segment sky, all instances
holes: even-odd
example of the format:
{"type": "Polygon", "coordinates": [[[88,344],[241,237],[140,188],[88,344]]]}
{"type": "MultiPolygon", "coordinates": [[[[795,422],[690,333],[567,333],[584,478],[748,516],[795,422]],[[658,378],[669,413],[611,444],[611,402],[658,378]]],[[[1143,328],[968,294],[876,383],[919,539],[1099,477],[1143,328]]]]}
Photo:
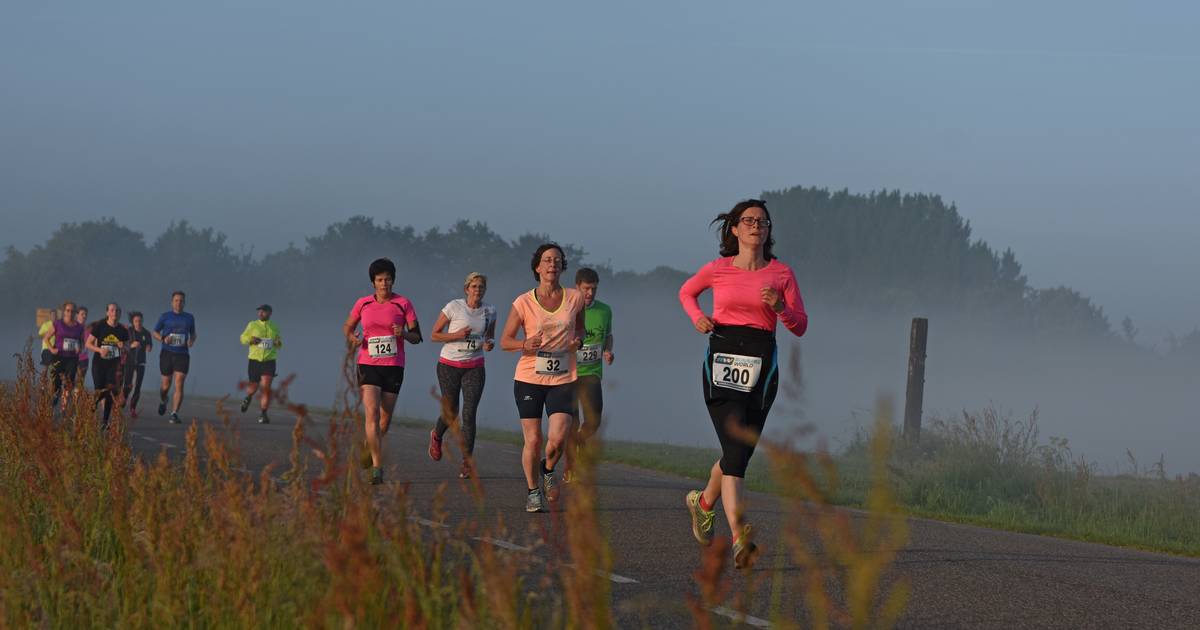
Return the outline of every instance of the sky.
{"type": "Polygon", "coordinates": [[[794,185],[936,193],[955,203],[981,239],[1016,252],[1034,286],[1071,285],[1101,304],[1114,323],[1131,315],[1149,344],[1200,325],[1199,178],[1200,112],[1200,6],[1195,3],[912,1],[865,3],[768,2],[355,2],[273,1],[252,2],[3,3],[0,16],[0,246],[32,247],[61,223],[109,216],[152,237],[179,218],[225,231],[235,246],[269,253],[357,213],[425,229],[462,219],[483,220],[506,237],[534,231],[585,247],[594,259],[625,269],[694,268],[716,253],[706,223],[739,199],[794,185]]]}

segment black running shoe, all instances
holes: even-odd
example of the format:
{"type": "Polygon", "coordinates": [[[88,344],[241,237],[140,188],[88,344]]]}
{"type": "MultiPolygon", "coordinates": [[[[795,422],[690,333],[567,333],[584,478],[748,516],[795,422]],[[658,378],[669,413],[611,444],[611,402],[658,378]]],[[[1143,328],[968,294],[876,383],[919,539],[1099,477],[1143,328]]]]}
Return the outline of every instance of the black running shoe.
{"type": "Polygon", "coordinates": [[[172,412],[170,416],[170,420],[169,420],[171,424],[180,424],[181,422],[177,412],[172,412]]]}
{"type": "Polygon", "coordinates": [[[246,396],[241,403],[240,410],[242,413],[246,412],[252,400],[252,396],[246,396]]]}
{"type": "Polygon", "coordinates": [[[266,412],[262,412],[258,419],[258,423],[263,424],[269,424],[270,422],[266,412]]]}
{"type": "Polygon", "coordinates": [[[160,402],[157,409],[158,416],[163,416],[166,411],[166,402],[160,402]]]}

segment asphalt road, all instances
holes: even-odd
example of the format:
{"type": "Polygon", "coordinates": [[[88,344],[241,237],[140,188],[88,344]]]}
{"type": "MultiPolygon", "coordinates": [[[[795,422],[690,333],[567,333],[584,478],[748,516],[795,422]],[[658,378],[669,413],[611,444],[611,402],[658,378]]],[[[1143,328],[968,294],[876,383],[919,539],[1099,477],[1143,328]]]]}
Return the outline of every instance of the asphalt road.
{"type": "MultiPolygon", "coordinates": [[[[910,581],[911,597],[898,626],[908,628],[1200,628],[1200,560],[919,519],[910,519],[910,542],[900,553],[885,580],[903,577],[910,581]]],[[[619,624],[624,627],[692,627],[687,600],[697,592],[693,576],[701,563],[700,547],[693,541],[683,497],[697,482],[680,477],[617,464],[603,464],[597,474],[601,516],[609,532],[613,554],[612,593],[619,624]]],[[[734,593],[757,582],[743,625],[767,627],[775,609],[792,619],[805,619],[805,598],[799,584],[804,572],[777,543],[785,514],[779,498],[752,493],[750,518],[765,549],[749,576],[725,569],[734,593]],[[774,605],[771,579],[777,574],[785,577],[774,605]]],[[[525,514],[519,447],[482,441],[477,444],[476,455],[488,518],[501,513],[511,532],[506,538],[487,541],[516,553],[546,554],[562,513],[525,514]]],[[[395,426],[385,439],[386,481],[408,483],[417,511],[427,513],[431,498],[443,487],[448,517],[441,523],[418,516],[427,527],[448,526],[477,512],[476,504],[457,477],[458,463],[449,448],[442,462],[432,462],[425,453],[429,431],[395,426]]],[[[245,465],[255,472],[268,463],[286,466],[294,420],[276,411],[271,425],[258,425],[253,410],[243,415],[234,412],[245,465]]],[[[153,391],[142,404],[143,416],[131,424],[131,438],[139,454],[181,453],[187,424],[171,425],[153,413],[153,391]]],[[[202,422],[217,421],[212,400],[186,402],[182,416],[202,422]]],[[[715,620],[734,623],[733,601],[713,609],[715,620]]],[[[314,418],[310,435],[322,431],[324,420],[314,418]]],[[[723,515],[718,517],[718,533],[728,533],[723,515]]],[[[864,518],[860,512],[846,511],[854,522],[864,518]]]]}

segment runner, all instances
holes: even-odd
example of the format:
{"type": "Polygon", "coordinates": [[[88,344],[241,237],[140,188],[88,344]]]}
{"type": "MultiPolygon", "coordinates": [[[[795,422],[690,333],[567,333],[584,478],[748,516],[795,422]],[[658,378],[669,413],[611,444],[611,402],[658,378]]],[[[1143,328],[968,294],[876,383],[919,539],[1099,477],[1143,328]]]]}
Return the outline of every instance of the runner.
{"type": "MultiPolygon", "coordinates": [[[[574,448],[583,448],[589,438],[596,434],[601,422],[603,410],[602,375],[604,363],[610,365],[614,362],[611,307],[596,299],[600,277],[592,268],[580,268],[575,275],[576,289],[580,292],[585,304],[584,318],[586,330],[583,345],[577,353],[577,377],[575,395],[577,412],[570,433],[574,448]]],[[[564,481],[569,483],[571,479],[572,449],[568,449],[564,481]]]]}
{"type": "Polygon", "coordinates": [[[103,404],[103,413],[102,428],[107,428],[116,396],[119,392],[122,384],[121,365],[121,358],[125,351],[129,336],[127,329],[120,322],[120,309],[116,302],[106,304],[106,319],[94,322],[89,330],[85,345],[95,355],[92,367],[92,372],[94,387],[100,398],[96,403],[103,404]]]}
{"type": "Polygon", "coordinates": [[[149,352],[153,346],[153,338],[149,330],[143,327],[143,314],[138,311],[132,311],[129,316],[130,325],[129,332],[130,336],[129,351],[126,355],[126,360],[124,372],[124,398],[129,407],[131,418],[137,418],[141,391],[144,381],[146,360],[149,352]]]}
{"type": "Polygon", "coordinates": [[[171,300],[171,310],[161,314],[152,331],[153,338],[163,343],[160,353],[160,366],[161,382],[158,415],[162,417],[166,413],[168,396],[174,384],[173,404],[169,422],[175,424],[181,423],[178,414],[184,397],[184,385],[190,366],[190,350],[197,338],[194,318],[192,314],[183,311],[186,295],[181,291],[174,291],[171,300]]]}
{"type": "Polygon", "coordinates": [[[49,367],[54,362],[54,355],[50,350],[55,344],[54,336],[51,334],[54,328],[54,322],[59,320],[61,316],[61,309],[52,309],[50,317],[38,328],[38,337],[41,341],[41,347],[40,362],[42,366],[49,367]]]}
{"type": "Polygon", "coordinates": [[[78,358],[76,379],[73,382],[85,383],[86,376],[88,372],[90,352],[83,345],[83,341],[90,332],[91,324],[87,320],[89,312],[87,306],[79,306],[76,310],[76,322],[84,327],[84,331],[81,341],[81,346],[78,352],[78,358]]]}
{"type": "Polygon", "coordinates": [[[246,386],[247,396],[242,400],[241,409],[243,413],[248,409],[255,392],[261,388],[259,424],[269,423],[268,411],[270,400],[271,385],[276,373],[276,361],[282,342],[278,326],[270,320],[273,311],[269,304],[262,304],[257,309],[257,319],[248,323],[240,337],[240,343],[249,346],[248,378],[246,386]]]}
{"type": "Polygon", "coordinates": [[[62,319],[54,320],[51,330],[43,335],[43,343],[50,342],[50,351],[53,357],[50,369],[52,377],[54,397],[52,405],[62,402],[65,407],[68,391],[73,388],[78,368],[78,357],[84,342],[84,326],[77,321],[74,302],[67,301],[61,307],[62,319]]]}
{"type": "Polygon", "coordinates": [[[482,301],[487,289],[487,276],[472,271],[466,278],[464,285],[465,299],[455,299],[445,305],[431,331],[431,340],[443,344],[436,370],[443,401],[443,411],[430,435],[428,454],[435,462],[442,458],[442,439],[450,424],[456,422],[459,415],[459,396],[461,390],[462,400],[461,416],[462,420],[463,459],[459,477],[465,479],[472,475],[472,457],[476,431],[476,414],[485,384],[484,352],[493,350],[497,313],[495,307],[482,301]]]}
{"type": "Polygon", "coordinates": [[[757,551],[749,525],[743,522],[744,509],[743,490],[745,472],[778,389],[776,334],[777,320],[798,337],[806,331],[808,319],[792,270],[773,256],[770,215],[763,200],[745,200],[712,222],[719,227],[721,257],[707,264],[683,284],[678,294],[682,305],[697,331],[710,335],[708,352],[701,372],[704,398],[722,449],[722,456],[712,467],[706,488],[687,493],[686,503],[691,515],[693,534],[702,545],[711,544],[717,499],[721,499],[733,536],[734,566],[745,569],[753,565],[757,551]],[[708,288],[713,290],[713,313],[711,318],[701,311],[696,297],[708,288]]]}
{"type": "Polygon", "coordinates": [[[576,378],[576,352],[580,347],[584,331],[583,300],[578,291],[560,286],[560,278],[567,262],[562,249],[557,244],[547,243],[538,247],[531,260],[531,269],[538,286],[515,299],[503,331],[501,346],[504,351],[521,352],[514,377],[514,394],[524,437],[522,463],[527,483],[526,512],[543,512],[548,510],[548,501],[557,501],[558,489],[553,472],[555,465],[562,454],[574,414],[574,382],[576,378]],[[541,418],[544,409],[549,419],[549,432],[545,440],[545,457],[539,461],[539,448],[543,441],[541,418]],[[517,339],[517,331],[523,331],[524,339],[517,339]]]}
{"type": "Polygon", "coordinates": [[[358,348],[357,365],[358,380],[365,412],[365,430],[371,466],[371,484],[379,485],[383,480],[381,443],[389,428],[398,394],[403,382],[405,361],[404,342],[419,344],[422,338],[414,307],[406,297],[393,293],[396,270],[394,264],[385,257],[371,262],[369,274],[375,292],[356,301],[343,327],[343,333],[353,348],[358,348]],[[361,322],[362,336],[356,332],[361,322]]]}

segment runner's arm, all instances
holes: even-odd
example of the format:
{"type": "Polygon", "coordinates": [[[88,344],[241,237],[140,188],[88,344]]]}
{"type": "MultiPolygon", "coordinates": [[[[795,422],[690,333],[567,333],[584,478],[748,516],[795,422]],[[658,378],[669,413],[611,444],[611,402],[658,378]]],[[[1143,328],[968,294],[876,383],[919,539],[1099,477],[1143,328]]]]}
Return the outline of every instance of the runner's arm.
{"type": "Polygon", "coordinates": [[[678,296],[683,309],[696,328],[702,332],[708,332],[712,326],[712,320],[704,314],[699,305],[697,297],[704,291],[712,287],[712,269],[713,263],[710,262],[702,267],[681,286],[678,296]]]}
{"type": "Polygon", "coordinates": [[[572,341],[572,350],[578,350],[583,346],[583,341],[586,336],[585,316],[583,307],[579,309],[575,319],[574,337],[572,341]]]}
{"type": "Polygon", "coordinates": [[[348,341],[349,345],[353,346],[357,346],[361,343],[356,333],[356,329],[359,323],[359,318],[356,313],[352,313],[347,319],[343,327],[343,332],[344,336],[348,341]]]}
{"type": "Polygon", "coordinates": [[[418,321],[415,320],[409,323],[403,334],[404,340],[413,345],[419,344],[423,341],[423,337],[421,333],[418,321]]]}
{"type": "Polygon", "coordinates": [[[793,273],[789,270],[784,283],[782,294],[784,306],[778,315],[779,319],[791,333],[797,336],[802,336],[806,331],[808,324],[808,317],[793,273]]]}
{"type": "Polygon", "coordinates": [[[89,332],[86,337],[85,345],[86,349],[90,350],[102,358],[104,358],[104,355],[100,348],[94,335],[89,332]]]}
{"type": "Polygon", "coordinates": [[[42,341],[44,345],[46,345],[52,354],[58,354],[57,343],[51,343],[50,340],[54,335],[54,330],[52,326],[51,329],[45,333],[42,337],[42,341]]]}
{"type": "Polygon", "coordinates": [[[523,326],[523,321],[521,316],[517,309],[514,307],[511,309],[502,333],[500,344],[502,350],[510,352],[525,352],[525,340],[518,340],[516,336],[518,332],[523,326]]]}
{"type": "Polygon", "coordinates": [[[438,317],[431,331],[431,341],[438,343],[444,343],[458,341],[464,338],[464,333],[448,333],[443,331],[448,328],[450,321],[444,312],[440,312],[438,317]]]}
{"type": "Polygon", "coordinates": [[[251,333],[252,323],[248,323],[239,338],[240,344],[248,346],[253,343],[254,337],[251,333]]]}

